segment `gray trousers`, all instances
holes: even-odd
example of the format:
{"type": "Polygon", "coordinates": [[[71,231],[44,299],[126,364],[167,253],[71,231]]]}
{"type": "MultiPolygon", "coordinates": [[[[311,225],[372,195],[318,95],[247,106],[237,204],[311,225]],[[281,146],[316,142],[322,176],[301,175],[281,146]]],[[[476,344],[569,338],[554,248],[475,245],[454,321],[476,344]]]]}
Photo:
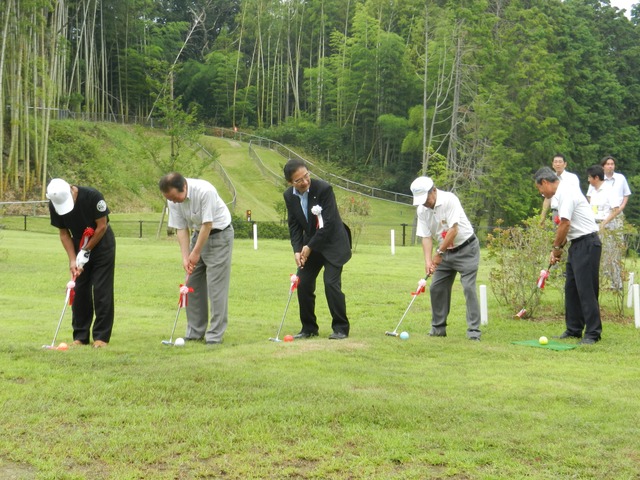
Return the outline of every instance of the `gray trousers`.
{"type": "Polygon", "coordinates": [[[457,273],[459,272],[466,302],[467,338],[480,338],[480,328],[481,320],[479,304],[476,289],[476,280],[480,257],[479,241],[475,240],[457,252],[446,252],[442,262],[433,274],[430,290],[430,294],[432,310],[432,326],[430,334],[434,336],[446,336],[447,317],[450,311],[452,286],[457,273]]]}
{"type": "MultiPolygon", "coordinates": [[[[232,251],[234,234],[233,226],[227,229],[210,235],[201,253],[201,258],[189,278],[187,285],[193,288],[193,292],[189,293],[186,310],[187,316],[187,326],[185,338],[192,339],[199,339],[203,338],[208,342],[221,343],[227,327],[228,317],[228,302],[232,251]],[[209,316],[209,302],[211,311],[209,316]]],[[[191,238],[191,250],[195,244],[197,233],[191,238]]]]}

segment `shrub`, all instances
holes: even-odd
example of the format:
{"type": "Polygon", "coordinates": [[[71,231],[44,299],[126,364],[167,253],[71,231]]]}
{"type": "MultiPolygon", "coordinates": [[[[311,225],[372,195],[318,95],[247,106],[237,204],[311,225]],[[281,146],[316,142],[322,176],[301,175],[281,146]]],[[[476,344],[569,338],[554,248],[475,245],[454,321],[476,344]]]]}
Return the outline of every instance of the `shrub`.
{"type": "MultiPolygon", "coordinates": [[[[540,296],[543,290],[537,288],[536,283],[542,269],[548,269],[550,252],[555,232],[549,221],[540,227],[539,217],[535,216],[524,221],[523,225],[506,228],[497,227],[487,238],[487,246],[489,257],[495,259],[496,265],[490,272],[489,282],[499,304],[507,306],[513,309],[514,314],[524,307],[528,310],[524,318],[532,318],[540,302],[540,296]]],[[[558,266],[551,269],[545,288],[556,288],[563,284],[563,260],[558,266]]]]}

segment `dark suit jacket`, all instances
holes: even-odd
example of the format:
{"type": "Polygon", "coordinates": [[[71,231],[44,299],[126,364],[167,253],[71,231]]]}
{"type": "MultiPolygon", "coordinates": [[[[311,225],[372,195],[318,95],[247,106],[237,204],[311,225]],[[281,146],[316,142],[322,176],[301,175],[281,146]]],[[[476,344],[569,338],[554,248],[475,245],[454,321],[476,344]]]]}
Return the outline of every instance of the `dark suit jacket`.
{"type": "Polygon", "coordinates": [[[343,223],[338,210],[335,196],[331,185],[321,180],[312,179],[308,195],[308,222],[305,217],[298,197],[293,194],[293,187],[288,187],[284,193],[284,199],[287,207],[289,232],[294,253],[301,251],[304,245],[308,245],[312,252],[320,252],[327,261],[336,266],[343,266],[351,257],[350,235],[347,227],[343,223]],[[322,208],[323,228],[317,229],[317,218],[311,211],[316,204],[322,208]]]}

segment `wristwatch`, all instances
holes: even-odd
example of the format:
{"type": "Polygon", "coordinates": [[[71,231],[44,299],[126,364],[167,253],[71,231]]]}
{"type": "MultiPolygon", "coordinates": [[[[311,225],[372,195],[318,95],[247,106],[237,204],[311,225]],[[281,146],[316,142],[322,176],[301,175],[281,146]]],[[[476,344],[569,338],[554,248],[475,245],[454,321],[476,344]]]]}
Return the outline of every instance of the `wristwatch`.
{"type": "Polygon", "coordinates": [[[437,249],[436,250],[436,254],[440,256],[443,256],[444,254],[443,250],[442,252],[439,248],[437,249]]]}

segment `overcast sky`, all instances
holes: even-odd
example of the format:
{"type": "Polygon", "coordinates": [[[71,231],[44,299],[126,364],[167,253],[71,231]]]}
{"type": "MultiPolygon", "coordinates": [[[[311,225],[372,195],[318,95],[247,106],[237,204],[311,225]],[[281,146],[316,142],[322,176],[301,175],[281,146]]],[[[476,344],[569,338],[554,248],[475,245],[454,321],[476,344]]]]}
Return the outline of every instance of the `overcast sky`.
{"type": "Polygon", "coordinates": [[[633,5],[640,2],[640,0],[610,0],[611,5],[616,7],[620,9],[625,9],[626,11],[626,15],[629,16],[630,14],[632,5],[633,5]]]}

